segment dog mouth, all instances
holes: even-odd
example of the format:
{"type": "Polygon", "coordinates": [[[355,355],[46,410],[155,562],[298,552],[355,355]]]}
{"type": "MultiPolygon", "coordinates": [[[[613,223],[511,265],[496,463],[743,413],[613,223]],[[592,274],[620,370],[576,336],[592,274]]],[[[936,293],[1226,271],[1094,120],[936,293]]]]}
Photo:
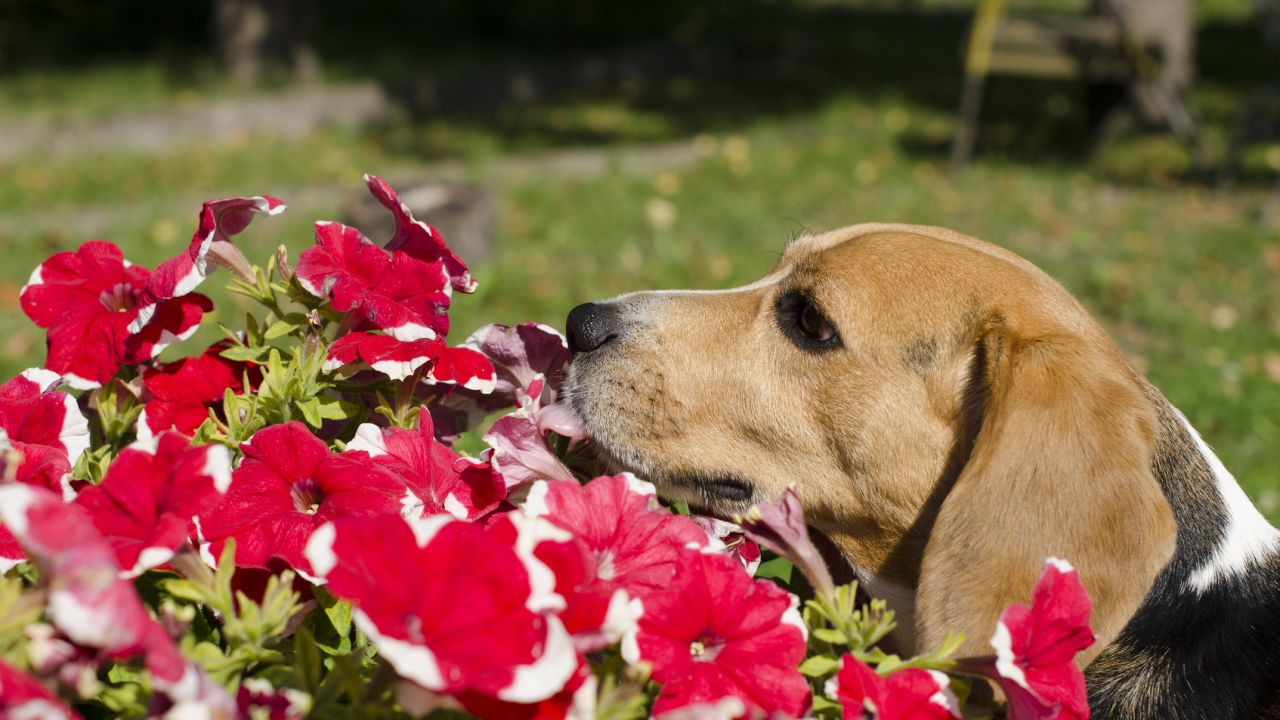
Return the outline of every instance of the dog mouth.
{"type": "Polygon", "coordinates": [[[719,505],[726,501],[737,504],[748,505],[755,496],[753,484],[736,476],[730,475],[693,473],[669,475],[663,484],[676,489],[679,495],[692,494],[705,505],[719,505]]]}

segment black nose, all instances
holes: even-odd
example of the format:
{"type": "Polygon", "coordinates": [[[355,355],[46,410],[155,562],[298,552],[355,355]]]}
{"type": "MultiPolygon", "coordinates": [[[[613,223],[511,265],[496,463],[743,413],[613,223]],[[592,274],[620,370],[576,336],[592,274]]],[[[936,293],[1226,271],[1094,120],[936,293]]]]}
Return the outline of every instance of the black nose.
{"type": "Polygon", "coordinates": [[[618,324],[617,311],[612,305],[595,303],[586,303],[573,308],[568,315],[566,323],[567,336],[570,349],[573,353],[582,353],[595,351],[617,336],[618,332],[618,324]]]}

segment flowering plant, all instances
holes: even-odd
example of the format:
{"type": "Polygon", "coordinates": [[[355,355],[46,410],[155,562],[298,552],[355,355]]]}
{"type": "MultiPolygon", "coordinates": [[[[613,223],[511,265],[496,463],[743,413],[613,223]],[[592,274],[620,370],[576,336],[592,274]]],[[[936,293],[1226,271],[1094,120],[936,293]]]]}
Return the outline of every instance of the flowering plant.
{"type": "Polygon", "coordinates": [[[537,324],[482,327],[457,346],[446,342],[453,294],[474,292],[476,280],[433,228],[415,218],[386,182],[367,176],[369,190],[395,216],[396,234],[381,246],[338,222],[316,223],[316,243],[291,264],[282,248],[262,267],[250,264],[233,240],[255,217],[283,213],[285,205],[268,195],[206,202],[189,247],[153,272],[127,262],[117,247],[97,240],[44,261],[20,295],[24,311],[49,334],[47,360],[0,387],[0,715],[32,718],[107,717],[328,718],[474,715],[485,718],[957,718],[974,677],[997,681],[1015,719],[1088,716],[1075,653],[1091,644],[1088,597],[1071,565],[1051,558],[1028,606],[1009,607],[994,630],[992,657],[952,659],[959,637],[924,655],[904,659],[877,647],[895,627],[893,614],[882,601],[860,599],[856,584],[836,586],[808,536],[797,491],[729,522],[665,507],[650,484],[629,474],[602,475],[580,424],[560,396],[570,352],[557,331],[537,324]],[[259,307],[221,341],[194,356],[158,363],[161,350],[197,329],[213,303],[195,291],[216,266],[232,272],[232,289],[259,307]],[[457,451],[458,437],[479,429],[488,448],[475,457],[457,451]]]}

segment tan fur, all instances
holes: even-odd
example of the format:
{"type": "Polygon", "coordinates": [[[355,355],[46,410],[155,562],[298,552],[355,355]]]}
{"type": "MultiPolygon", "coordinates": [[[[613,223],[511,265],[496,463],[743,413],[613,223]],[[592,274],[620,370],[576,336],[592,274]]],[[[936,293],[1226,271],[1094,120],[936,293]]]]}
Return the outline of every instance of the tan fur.
{"type": "Polygon", "coordinates": [[[662,493],[726,514],[746,509],[738,503],[703,497],[677,481],[692,474],[730,474],[749,480],[760,498],[772,498],[796,483],[810,519],[863,575],[913,593],[918,648],[931,648],[950,630],[966,632],[966,654],[985,654],[1000,610],[1014,602],[1025,602],[1047,555],[1071,561],[1094,598],[1097,643],[1086,661],[1116,636],[1174,550],[1175,529],[1170,509],[1150,471],[1156,419],[1136,376],[1102,330],[1064,289],[1033,265],[1005,250],[941,228],[898,225],[862,225],[795,241],[769,276],[751,286],[717,293],[642,293],[618,299],[629,329],[618,346],[572,371],[571,390],[591,434],[618,465],[654,479],[662,493]],[[799,349],[779,331],[774,305],[779,294],[799,287],[811,293],[842,335],[842,349],[815,354],[799,349]]]}

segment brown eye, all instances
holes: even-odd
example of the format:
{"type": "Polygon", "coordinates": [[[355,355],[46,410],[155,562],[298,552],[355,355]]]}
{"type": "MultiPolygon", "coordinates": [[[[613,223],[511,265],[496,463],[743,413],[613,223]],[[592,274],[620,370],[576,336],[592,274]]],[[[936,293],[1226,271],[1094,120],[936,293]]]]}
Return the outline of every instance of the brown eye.
{"type": "Polygon", "coordinates": [[[802,333],[814,341],[823,342],[831,340],[835,335],[834,329],[829,322],[812,302],[805,301],[798,310],[797,317],[797,324],[802,333]]]}
{"type": "Polygon", "coordinates": [[[809,295],[801,291],[794,291],[783,294],[778,298],[775,310],[779,328],[798,348],[813,352],[820,352],[840,347],[842,343],[836,328],[809,295]]]}

